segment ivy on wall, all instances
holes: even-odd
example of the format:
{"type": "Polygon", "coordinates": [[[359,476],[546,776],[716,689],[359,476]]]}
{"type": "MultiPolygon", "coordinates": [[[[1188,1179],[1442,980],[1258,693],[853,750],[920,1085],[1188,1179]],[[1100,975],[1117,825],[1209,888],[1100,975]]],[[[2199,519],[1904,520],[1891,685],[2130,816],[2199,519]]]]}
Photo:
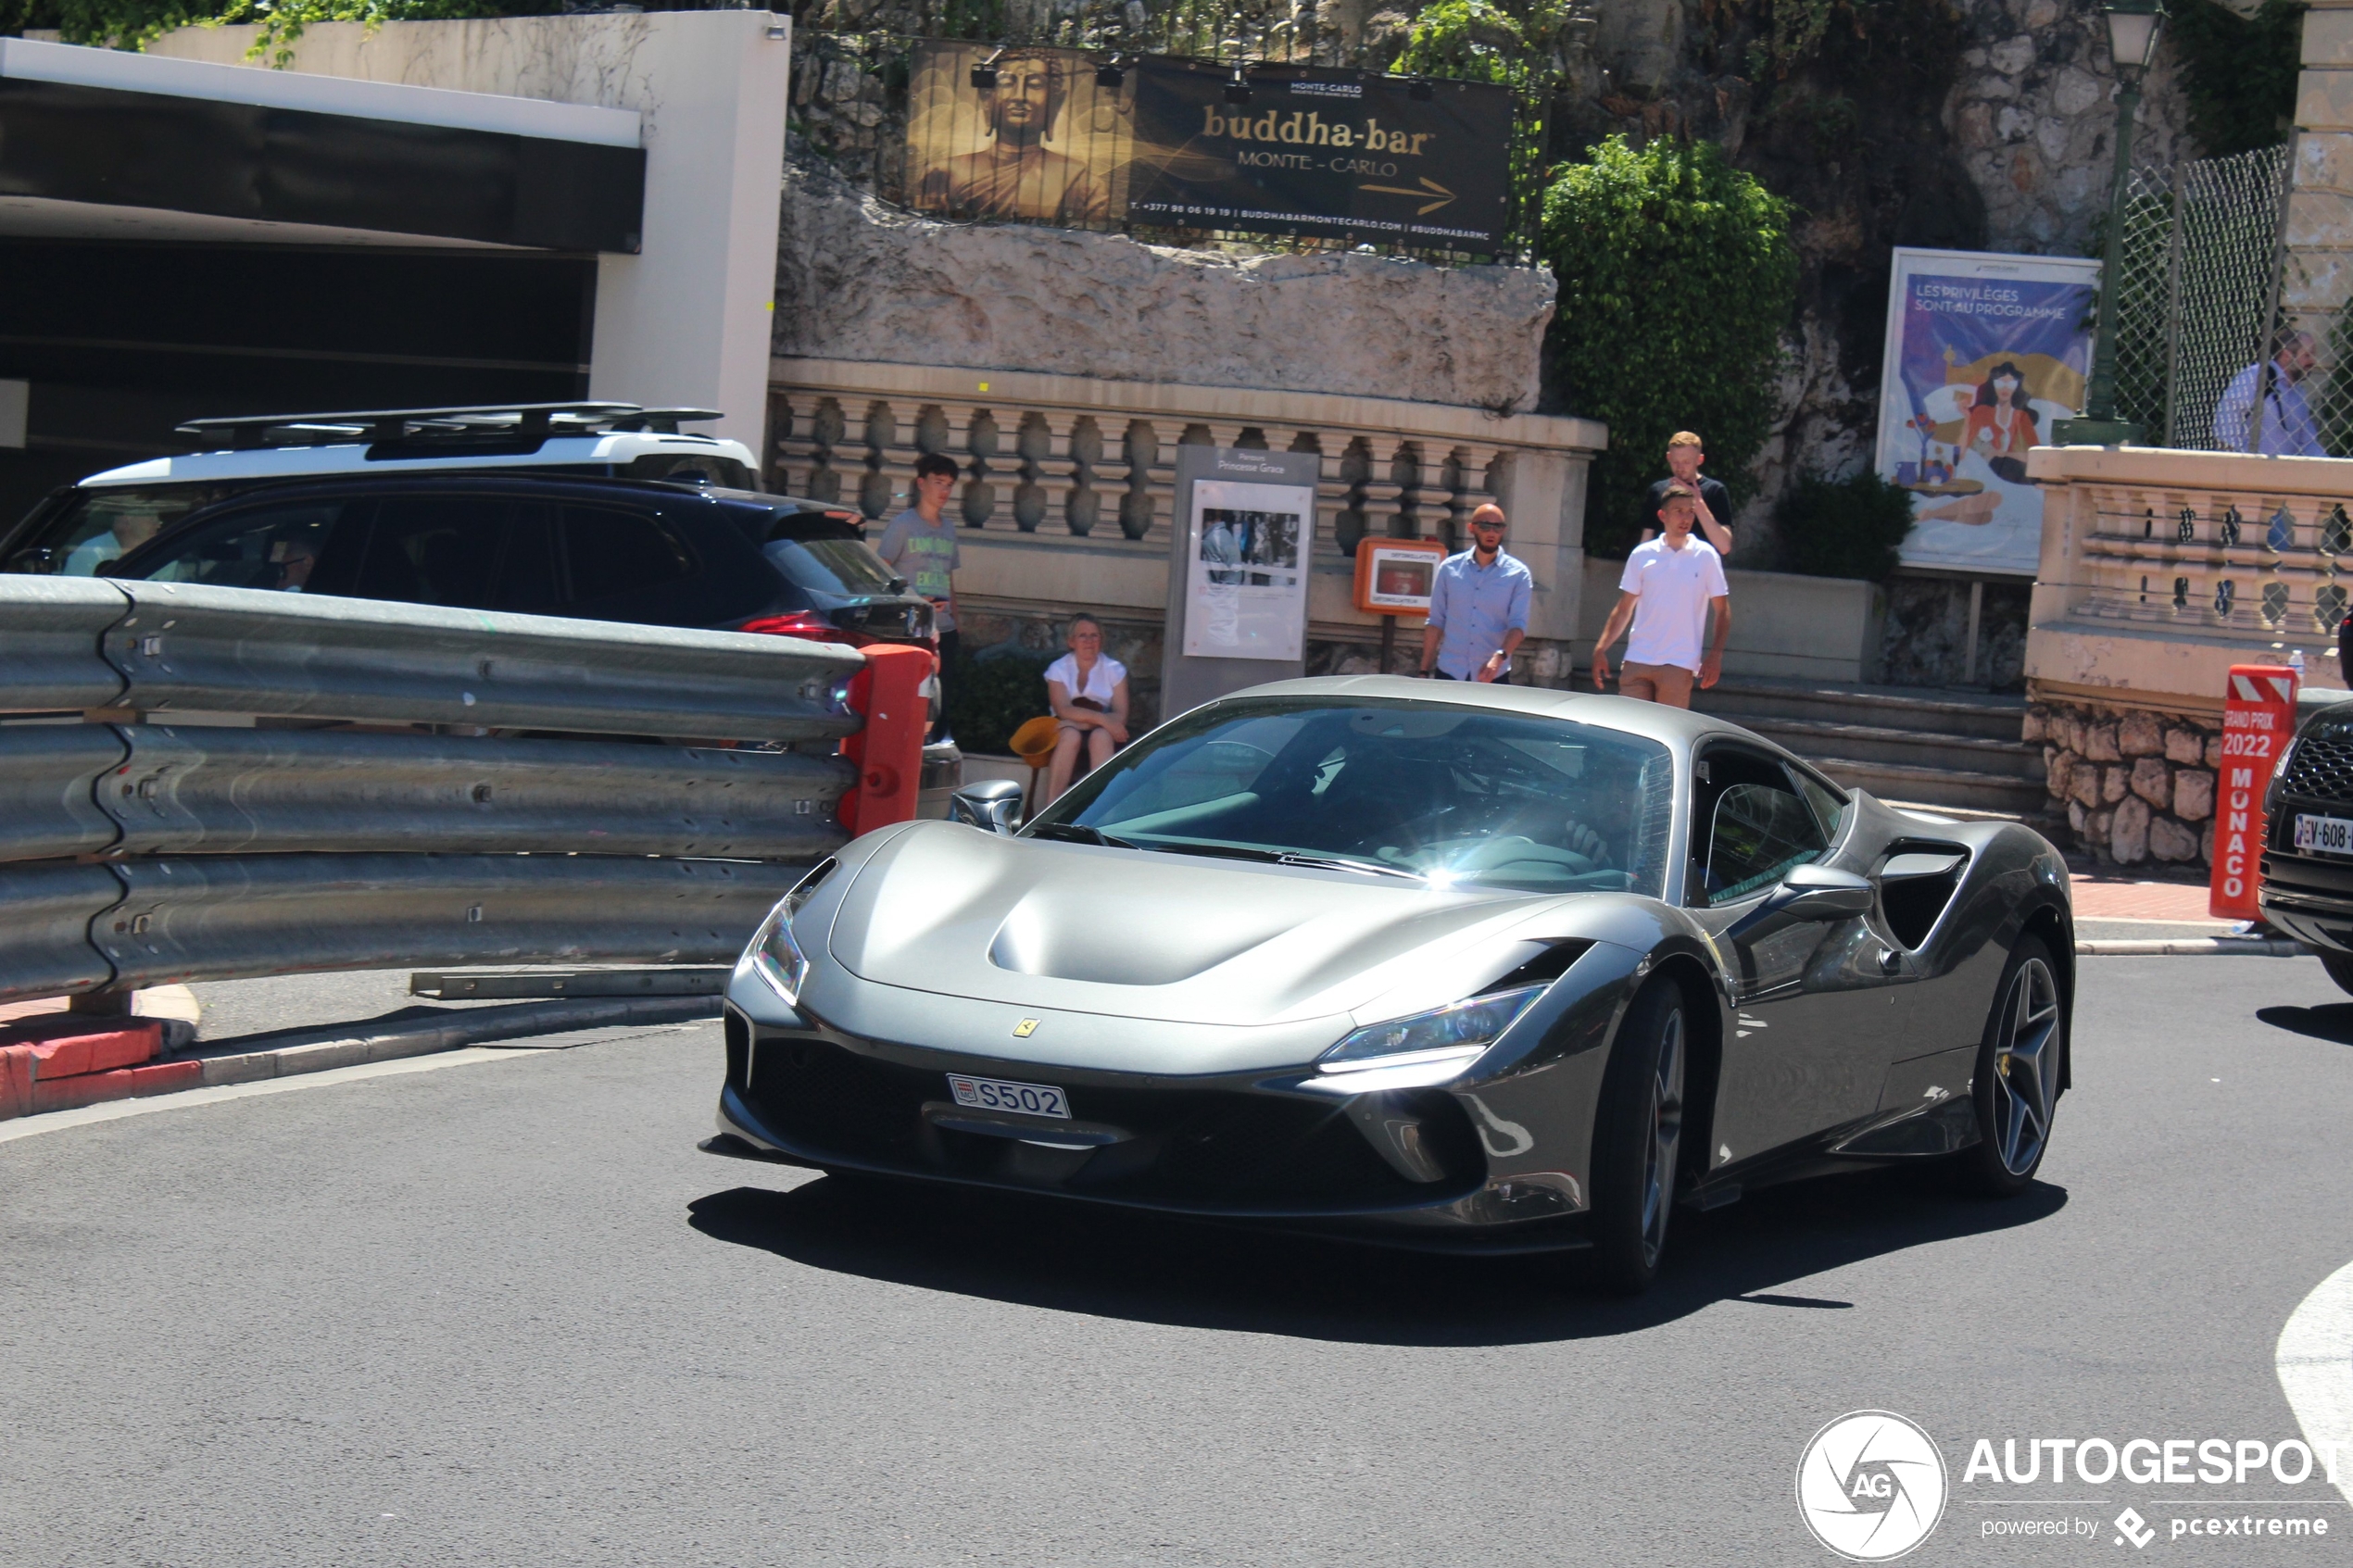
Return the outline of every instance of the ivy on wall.
{"type": "Polygon", "coordinates": [[[1557,278],[1559,296],[1546,348],[1554,386],[1570,411],[1606,421],[1611,440],[1590,474],[1586,548],[1602,555],[1622,555],[1638,540],[1649,482],[1664,473],[1663,452],[1669,434],[1691,428],[1705,441],[1709,471],[1727,484],[1737,508],[1756,490],[1751,465],[1768,432],[1781,353],[1780,337],[1794,307],[1799,262],[1790,236],[1793,210],[1754,177],[1730,167],[1714,143],[1655,139],[1639,150],[1616,135],[1593,148],[1591,162],[1564,167],[1543,198],[1542,255],[1557,278]]]}
{"type": "Polygon", "coordinates": [[[2208,157],[2220,157],[2279,144],[2291,128],[2301,57],[2302,0],[2268,0],[2250,17],[2243,17],[2216,0],[2172,0],[2167,36],[2181,64],[2191,132],[2208,157]]]}

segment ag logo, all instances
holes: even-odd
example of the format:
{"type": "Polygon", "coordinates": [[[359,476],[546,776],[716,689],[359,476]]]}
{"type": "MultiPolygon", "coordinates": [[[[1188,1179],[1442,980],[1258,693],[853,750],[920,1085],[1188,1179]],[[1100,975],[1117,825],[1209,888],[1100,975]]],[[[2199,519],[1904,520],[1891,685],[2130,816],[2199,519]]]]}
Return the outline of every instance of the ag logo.
{"type": "Polygon", "coordinates": [[[1812,1533],[1829,1550],[1856,1562],[1882,1562],[1901,1557],[1924,1541],[1939,1523],[1947,1497],[1947,1475],[1940,1451],[1925,1431],[1906,1418],[1885,1411],[1861,1411],[1840,1417],[1818,1431],[1805,1448],[1797,1474],[1796,1495],[1800,1511],[1812,1533]]]}

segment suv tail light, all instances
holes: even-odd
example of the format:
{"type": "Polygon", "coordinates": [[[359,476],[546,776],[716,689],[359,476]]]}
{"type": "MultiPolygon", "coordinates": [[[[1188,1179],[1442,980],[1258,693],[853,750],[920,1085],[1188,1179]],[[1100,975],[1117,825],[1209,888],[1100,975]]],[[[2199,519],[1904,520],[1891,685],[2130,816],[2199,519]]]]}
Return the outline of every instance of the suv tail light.
{"type": "Polygon", "coordinates": [[[777,616],[757,617],[743,623],[736,629],[745,633],[786,636],[862,647],[873,640],[865,635],[843,631],[821,613],[801,611],[777,616]]]}

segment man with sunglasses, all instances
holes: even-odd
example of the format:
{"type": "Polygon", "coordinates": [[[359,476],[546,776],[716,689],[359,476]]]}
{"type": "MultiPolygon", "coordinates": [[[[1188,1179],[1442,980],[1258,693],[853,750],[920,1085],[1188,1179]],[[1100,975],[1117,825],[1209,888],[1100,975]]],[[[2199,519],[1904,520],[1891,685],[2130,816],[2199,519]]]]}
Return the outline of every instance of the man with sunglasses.
{"type": "Polygon", "coordinates": [[[1476,508],[1468,521],[1474,547],[1447,558],[1437,570],[1420,662],[1420,673],[1452,680],[1496,682],[1509,674],[1511,655],[1524,639],[1533,585],[1528,566],[1502,550],[1507,526],[1504,509],[1489,502],[1476,508]]]}

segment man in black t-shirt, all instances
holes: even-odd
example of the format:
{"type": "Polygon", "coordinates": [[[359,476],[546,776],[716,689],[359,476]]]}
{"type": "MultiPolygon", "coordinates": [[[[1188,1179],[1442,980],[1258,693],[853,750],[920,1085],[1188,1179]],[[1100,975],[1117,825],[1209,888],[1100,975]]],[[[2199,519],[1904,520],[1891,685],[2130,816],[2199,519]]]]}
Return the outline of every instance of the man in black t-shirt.
{"type": "Polygon", "coordinates": [[[1729,525],[1732,511],[1729,492],[1719,481],[1701,475],[1699,470],[1705,459],[1700,437],[1695,433],[1681,430],[1670,436],[1666,456],[1671,477],[1655,482],[1648,491],[1648,503],[1639,542],[1647,542],[1655,534],[1655,515],[1664,507],[1667,486],[1679,483],[1694,492],[1698,533],[1722,557],[1729,557],[1733,548],[1733,535],[1729,525]]]}

